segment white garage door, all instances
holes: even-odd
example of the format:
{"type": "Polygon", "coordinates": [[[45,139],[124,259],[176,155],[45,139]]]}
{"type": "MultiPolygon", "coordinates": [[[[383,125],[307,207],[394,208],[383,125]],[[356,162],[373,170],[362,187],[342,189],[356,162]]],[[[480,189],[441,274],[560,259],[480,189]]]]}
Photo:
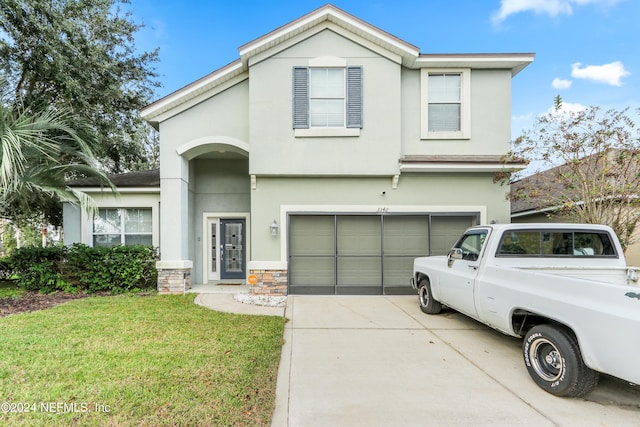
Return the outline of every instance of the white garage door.
{"type": "Polygon", "coordinates": [[[413,292],[409,284],[414,257],[446,254],[463,231],[476,223],[476,215],[456,215],[440,216],[424,214],[414,215],[346,215],[342,214],[324,215],[290,215],[289,220],[289,294],[408,294],[413,292]]]}

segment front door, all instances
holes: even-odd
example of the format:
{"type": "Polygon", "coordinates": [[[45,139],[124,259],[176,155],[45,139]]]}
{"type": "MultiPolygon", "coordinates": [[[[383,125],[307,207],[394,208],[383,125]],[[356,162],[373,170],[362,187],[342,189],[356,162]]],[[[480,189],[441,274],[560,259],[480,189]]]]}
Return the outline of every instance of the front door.
{"type": "Polygon", "coordinates": [[[244,279],[246,276],[246,238],[245,227],[246,223],[244,219],[220,219],[220,249],[221,279],[244,279]]]}

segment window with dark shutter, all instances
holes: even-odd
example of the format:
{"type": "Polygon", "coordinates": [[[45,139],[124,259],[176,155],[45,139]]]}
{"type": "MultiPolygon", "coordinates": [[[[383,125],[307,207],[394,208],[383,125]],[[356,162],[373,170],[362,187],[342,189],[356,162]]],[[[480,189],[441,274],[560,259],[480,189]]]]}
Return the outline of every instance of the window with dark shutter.
{"type": "Polygon", "coordinates": [[[321,128],[362,128],[362,67],[330,68],[293,67],[293,129],[321,128]]]}
{"type": "Polygon", "coordinates": [[[309,110],[308,67],[293,67],[293,129],[304,129],[309,128],[309,110]]]}
{"type": "Polygon", "coordinates": [[[362,128],[362,67],[348,67],[346,79],[347,93],[346,122],[346,127],[351,128],[362,128]]]}

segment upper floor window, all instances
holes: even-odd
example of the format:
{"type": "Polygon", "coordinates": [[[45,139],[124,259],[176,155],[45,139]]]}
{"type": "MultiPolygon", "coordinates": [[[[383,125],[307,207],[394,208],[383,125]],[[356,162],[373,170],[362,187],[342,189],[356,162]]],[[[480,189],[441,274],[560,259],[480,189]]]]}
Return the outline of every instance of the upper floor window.
{"type": "MultiPolygon", "coordinates": [[[[362,67],[293,67],[293,129],[362,128],[362,67]]],[[[304,136],[315,136],[311,133],[304,136]]]]}
{"type": "Polygon", "coordinates": [[[94,218],[93,225],[93,247],[102,246],[133,245],[139,244],[144,245],[152,245],[152,210],[149,208],[100,208],[94,218]]]}
{"type": "Polygon", "coordinates": [[[461,75],[457,73],[455,74],[430,74],[428,80],[428,91],[429,95],[428,104],[428,132],[453,132],[461,130],[461,75]]]}
{"type": "Polygon", "coordinates": [[[309,68],[309,123],[310,127],[345,127],[345,111],[346,107],[345,86],[345,70],[341,68],[309,68]]]}
{"type": "Polygon", "coordinates": [[[422,138],[437,139],[464,139],[469,138],[470,128],[470,78],[468,70],[423,70],[421,72],[421,84],[422,138]]]}

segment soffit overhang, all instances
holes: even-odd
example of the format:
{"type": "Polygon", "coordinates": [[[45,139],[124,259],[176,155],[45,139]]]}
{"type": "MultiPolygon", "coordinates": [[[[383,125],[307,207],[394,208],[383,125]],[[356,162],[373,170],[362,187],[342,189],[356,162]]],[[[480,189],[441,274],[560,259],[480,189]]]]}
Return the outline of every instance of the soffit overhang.
{"type": "Polygon", "coordinates": [[[521,71],[534,60],[535,54],[531,53],[505,53],[501,54],[489,53],[468,53],[466,54],[420,54],[415,63],[415,68],[460,68],[483,69],[510,69],[512,77],[521,71]]]}
{"type": "Polygon", "coordinates": [[[526,165],[525,161],[505,159],[503,156],[491,155],[442,155],[418,156],[405,156],[399,160],[400,173],[438,173],[461,172],[494,172],[514,171],[524,169],[526,165]]]}

